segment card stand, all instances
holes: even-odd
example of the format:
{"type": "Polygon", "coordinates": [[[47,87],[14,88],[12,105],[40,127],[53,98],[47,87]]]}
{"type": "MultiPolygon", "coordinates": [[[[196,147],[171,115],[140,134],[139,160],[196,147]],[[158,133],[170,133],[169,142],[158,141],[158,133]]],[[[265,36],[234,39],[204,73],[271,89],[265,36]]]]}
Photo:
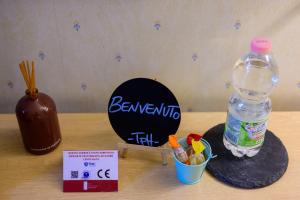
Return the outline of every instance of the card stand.
{"type": "Polygon", "coordinates": [[[167,157],[170,152],[171,154],[171,149],[163,146],[157,147],[152,147],[140,145],[130,144],[122,142],[121,142],[117,144],[117,149],[119,150],[120,154],[119,154],[121,158],[126,158],[129,149],[139,150],[151,152],[151,153],[160,152],[162,160],[162,165],[166,166],[168,163],[167,157]]]}

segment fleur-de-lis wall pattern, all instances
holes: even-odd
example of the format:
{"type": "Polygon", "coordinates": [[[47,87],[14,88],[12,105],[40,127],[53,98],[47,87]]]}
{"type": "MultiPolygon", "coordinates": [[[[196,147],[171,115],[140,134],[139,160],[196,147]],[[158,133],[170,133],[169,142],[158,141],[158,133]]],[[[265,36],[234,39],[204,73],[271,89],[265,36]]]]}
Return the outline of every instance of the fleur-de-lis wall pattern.
{"type": "Polygon", "coordinates": [[[300,18],[296,12],[299,2],[295,1],[287,1],[283,7],[281,1],[272,2],[255,0],[251,1],[228,0],[225,5],[212,1],[183,1],[179,0],[151,1],[143,1],[139,2],[131,0],[121,3],[117,1],[83,1],[51,0],[37,3],[33,0],[28,0],[26,4],[19,1],[0,0],[0,20],[1,32],[0,43],[3,50],[0,54],[0,88],[5,98],[0,98],[0,112],[13,112],[16,102],[24,93],[25,86],[21,79],[18,64],[22,59],[36,60],[37,85],[39,90],[50,94],[55,99],[59,112],[105,112],[107,100],[116,86],[129,79],[139,77],[154,78],[168,87],[176,96],[180,104],[182,111],[225,111],[228,98],[232,91],[231,78],[231,70],[237,59],[249,51],[249,42],[255,36],[266,36],[272,40],[274,56],[279,65],[280,81],[271,96],[274,110],[300,110],[299,97],[300,83],[297,51],[300,52],[298,37],[300,18]],[[265,8],[272,11],[266,15],[265,8]]]}

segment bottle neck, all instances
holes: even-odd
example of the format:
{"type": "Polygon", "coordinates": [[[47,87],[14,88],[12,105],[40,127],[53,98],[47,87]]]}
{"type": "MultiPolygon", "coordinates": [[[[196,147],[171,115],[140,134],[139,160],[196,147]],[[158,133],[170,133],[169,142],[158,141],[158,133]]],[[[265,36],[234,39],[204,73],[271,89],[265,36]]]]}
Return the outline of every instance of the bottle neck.
{"type": "Polygon", "coordinates": [[[273,57],[271,52],[264,53],[260,53],[251,51],[248,55],[245,56],[248,57],[262,60],[269,63],[270,61],[271,63],[272,57],[273,57]]]}
{"type": "Polygon", "coordinates": [[[25,92],[25,94],[28,96],[33,100],[37,99],[38,95],[38,90],[36,87],[33,92],[32,90],[31,92],[28,88],[25,92]]]}

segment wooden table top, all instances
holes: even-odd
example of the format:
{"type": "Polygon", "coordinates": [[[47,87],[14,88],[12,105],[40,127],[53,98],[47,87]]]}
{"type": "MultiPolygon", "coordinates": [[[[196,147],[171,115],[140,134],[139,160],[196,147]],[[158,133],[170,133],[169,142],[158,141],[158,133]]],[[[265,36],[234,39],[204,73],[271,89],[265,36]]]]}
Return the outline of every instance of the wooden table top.
{"type": "MultiPolygon", "coordinates": [[[[239,189],[223,184],[205,172],[200,183],[193,185],[183,185],[176,179],[174,163],[169,156],[169,165],[162,167],[160,153],[151,153],[135,150],[129,150],[127,159],[119,158],[119,191],[108,193],[62,193],[62,150],[92,150],[115,149],[117,142],[121,141],[110,126],[107,114],[59,114],[59,118],[63,141],[55,151],[42,156],[29,155],[24,149],[15,114],[0,114],[0,157],[1,161],[0,168],[0,199],[70,199],[74,200],[79,199],[145,199],[179,199],[183,200],[194,199],[208,200],[213,199],[243,200],[248,199],[273,199],[300,199],[300,112],[272,112],[269,121],[269,128],[284,142],[289,154],[289,165],[287,171],[281,179],[272,185],[264,188],[252,190],[239,189]]],[[[204,112],[202,113],[183,113],[180,127],[177,134],[183,136],[190,132],[204,132],[214,125],[225,121],[226,113],[220,112],[204,112]]]]}

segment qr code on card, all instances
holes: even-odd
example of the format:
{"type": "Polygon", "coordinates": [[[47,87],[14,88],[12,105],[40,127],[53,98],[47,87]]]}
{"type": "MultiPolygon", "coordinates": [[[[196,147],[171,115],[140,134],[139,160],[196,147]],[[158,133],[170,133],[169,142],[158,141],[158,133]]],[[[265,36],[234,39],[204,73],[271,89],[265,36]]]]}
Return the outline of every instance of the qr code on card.
{"type": "Polygon", "coordinates": [[[73,179],[78,178],[78,171],[71,171],[71,178],[73,179]]]}

